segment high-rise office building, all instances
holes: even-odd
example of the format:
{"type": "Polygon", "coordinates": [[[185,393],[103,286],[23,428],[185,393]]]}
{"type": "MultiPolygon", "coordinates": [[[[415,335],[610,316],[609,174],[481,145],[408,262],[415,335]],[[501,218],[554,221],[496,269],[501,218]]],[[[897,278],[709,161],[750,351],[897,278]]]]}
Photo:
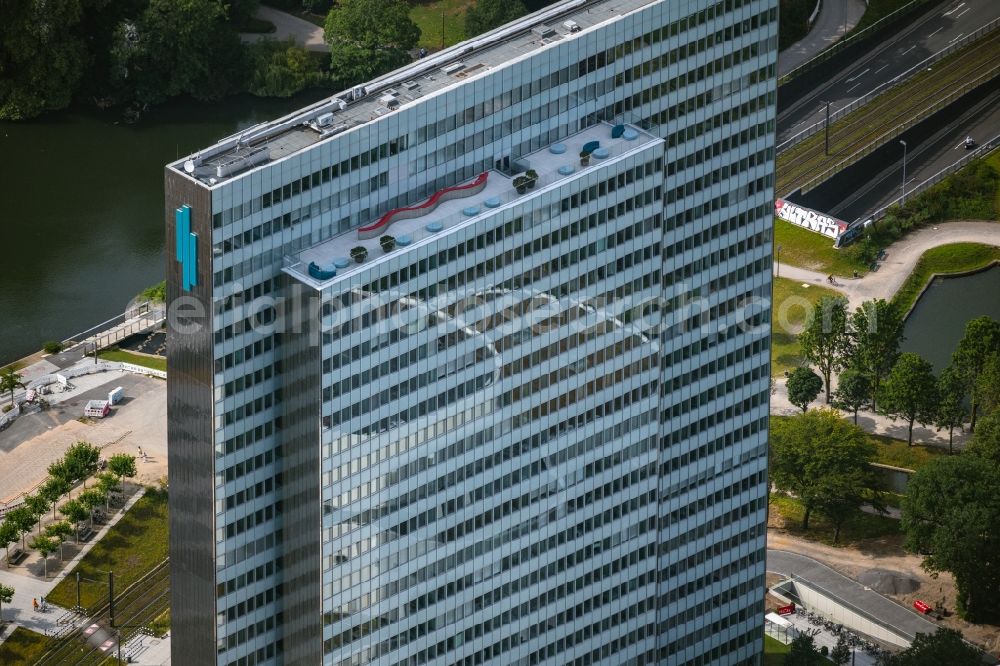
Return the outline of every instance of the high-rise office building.
{"type": "Polygon", "coordinates": [[[564,2],[276,121],[249,128],[166,168],[170,316],[168,369],[173,655],[175,663],[388,665],[756,664],[762,645],[777,0],[578,0],[564,2]]]}

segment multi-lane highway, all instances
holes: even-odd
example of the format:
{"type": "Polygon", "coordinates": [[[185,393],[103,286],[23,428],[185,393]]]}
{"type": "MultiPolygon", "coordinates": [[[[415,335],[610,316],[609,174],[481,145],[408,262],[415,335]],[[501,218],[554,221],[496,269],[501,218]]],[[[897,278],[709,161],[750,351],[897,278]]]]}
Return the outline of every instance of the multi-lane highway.
{"type": "MultiPolygon", "coordinates": [[[[912,191],[927,179],[959,160],[965,153],[964,138],[971,137],[979,145],[1000,135],[1000,90],[996,90],[983,99],[974,104],[959,117],[918,143],[911,138],[907,141],[906,186],[907,191],[912,191]]],[[[893,152],[898,153],[897,158],[860,188],[851,191],[848,196],[826,210],[829,214],[849,222],[868,214],[898,198],[902,193],[902,168],[903,146],[894,142],[893,152]]]]}
{"type": "Polygon", "coordinates": [[[955,43],[1000,16],[1000,0],[952,0],[933,9],[898,33],[874,47],[862,57],[852,61],[851,66],[822,81],[817,81],[810,92],[782,110],[778,117],[778,142],[783,141],[812,124],[822,120],[827,102],[831,103],[831,110],[835,111],[910,69],[933,54],[955,43]]]}

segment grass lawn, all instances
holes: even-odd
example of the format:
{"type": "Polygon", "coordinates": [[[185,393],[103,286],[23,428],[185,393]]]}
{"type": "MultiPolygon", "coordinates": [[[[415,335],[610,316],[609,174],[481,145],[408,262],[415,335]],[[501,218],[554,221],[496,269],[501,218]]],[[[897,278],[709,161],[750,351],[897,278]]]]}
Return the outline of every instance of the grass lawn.
{"type": "Polygon", "coordinates": [[[772,305],[772,375],[777,376],[802,364],[802,360],[797,335],[807,315],[805,300],[811,305],[818,301],[822,296],[837,296],[838,293],[830,289],[814,285],[803,287],[801,283],[787,278],[775,278],[773,282],[772,305]]]}
{"type": "Polygon", "coordinates": [[[862,541],[901,536],[900,524],[898,520],[865,513],[862,513],[846,522],[841,530],[839,543],[833,544],[834,528],[820,512],[813,511],[810,517],[810,526],[808,531],[803,531],[800,526],[805,511],[798,499],[778,494],[771,494],[769,504],[770,510],[784,519],[786,529],[795,536],[837,547],[845,547],[854,545],[862,541]]]}
{"type": "MultiPolygon", "coordinates": [[[[75,572],[79,571],[83,578],[101,581],[106,580],[106,571],[113,570],[115,574],[115,586],[117,590],[123,590],[165,559],[168,554],[168,529],[167,494],[161,490],[147,489],[146,493],[133,506],[86,555],[76,568],[53,589],[46,599],[66,608],[76,606],[76,593],[75,572]]],[[[83,607],[93,606],[107,594],[106,586],[98,584],[83,584],[81,600],[83,607]]]]}
{"type": "Polygon", "coordinates": [[[783,666],[786,660],[786,656],[790,651],[790,647],[770,636],[764,635],[764,666],[783,666]]]}
{"type": "Polygon", "coordinates": [[[843,277],[852,277],[855,270],[862,275],[867,272],[867,267],[854,259],[843,250],[839,250],[833,247],[833,240],[818,233],[807,230],[780,219],[775,219],[775,257],[779,262],[843,277]],[[781,246],[780,257],[777,252],[777,246],[781,246]]]}
{"type": "Polygon", "coordinates": [[[870,440],[877,444],[878,456],[876,462],[897,467],[915,470],[919,470],[933,459],[943,455],[948,455],[946,449],[934,446],[924,446],[920,445],[908,446],[906,441],[880,435],[869,435],[870,440]]]}
{"type": "Polygon", "coordinates": [[[472,4],[472,0],[424,0],[413,3],[410,12],[410,18],[420,28],[421,34],[418,46],[430,49],[437,50],[442,47],[442,27],[444,34],[444,41],[443,46],[448,47],[465,39],[464,26],[466,9],[472,4]]]}
{"type": "Polygon", "coordinates": [[[110,361],[125,362],[157,370],[166,371],[166,359],[161,357],[154,357],[132,353],[127,351],[116,349],[107,349],[99,352],[98,356],[102,359],[110,361]]]}
{"type": "Polygon", "coordinates": [[[1000,248],[994,246],[976,243],[954,243],[930,249],[923,254],[906,280],[892,299],[905,313],[913,305],[924,286],[933,274],[959,273],[978,269],[1000,260],[1000,248]]]}
{"type": "Polygon", "coordinates": [[[30,666],[38,660],[49,646],[50,638],[18,626],[9,637],[0,644],[0,664],[7,666],[30,666]]]}

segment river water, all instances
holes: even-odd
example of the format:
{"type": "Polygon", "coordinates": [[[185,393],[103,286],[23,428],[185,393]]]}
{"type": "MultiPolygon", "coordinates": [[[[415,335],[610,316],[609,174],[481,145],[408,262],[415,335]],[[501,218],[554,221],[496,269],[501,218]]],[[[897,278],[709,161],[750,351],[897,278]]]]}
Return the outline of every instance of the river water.
{"type": "Polygon", "coordinates": [[[966,277],[939,278],[926,290],[905,322],[904,332],[906,339],[902,346],[903,351],[915,352],[931,362],[937,374],[949,364],[952,353],[963,335],[966,322],[978,316],[988,315],[1000,321],[1000,265],[966,277]]]}
{"type": "Polygon", "coordinates": [[[20,123],[0,122],[0,309],[0,365],[36,351],[45,340],[61,340],[122,313],[125,306],[139,291],[165,278],[164,244],[163,168],[166,163],[253,124],[279,116],[325,96],[318,91],[287,100],[265,99],[241,96],[210,104],[176,100],[149,111],[134,126],[118,123],[118,113],[68,111],[50,114],[38,120],[20,123]]]}

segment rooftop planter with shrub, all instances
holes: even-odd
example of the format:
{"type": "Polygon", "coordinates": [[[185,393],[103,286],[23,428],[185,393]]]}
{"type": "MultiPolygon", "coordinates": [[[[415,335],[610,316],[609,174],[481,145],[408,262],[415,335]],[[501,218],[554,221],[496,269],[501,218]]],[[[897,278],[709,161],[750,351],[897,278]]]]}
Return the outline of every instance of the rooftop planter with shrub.
{"type": "Polygon", "coordinates": [[[533,189],[535,186],[538,179],[538,174],[534,169],[530,169],[525,172],[526,186],[527,184],[528,189],[533,189]]]}
{"type": "Polygon", "coordinates": [[[524,194],[528,186],[526,177],[520,175],[513,178],[513,184],[516,190],[520,194],[524,194]]]}
{"type": "Polygon", "coordinates": [[[355,260],[359,264],[364,262],[367,257],[368,253],[367,249],[361,246],[357,246],[351,249],[350,254],[351,258],[355,260]]]}
{"type": "Polygon", "coordinates": [[[379,242],[383,252],[388,253],[392,251],[395,247],[396,241],[395,237],[388,235],[384,235],[379,238],[379,242]]]}
{"type": "Polygon", "coordinates": [[[579,155],[580,159],[580,166],[588,166],[590,159],[590,153],[586,151],[582,151],[579,155]]]}

